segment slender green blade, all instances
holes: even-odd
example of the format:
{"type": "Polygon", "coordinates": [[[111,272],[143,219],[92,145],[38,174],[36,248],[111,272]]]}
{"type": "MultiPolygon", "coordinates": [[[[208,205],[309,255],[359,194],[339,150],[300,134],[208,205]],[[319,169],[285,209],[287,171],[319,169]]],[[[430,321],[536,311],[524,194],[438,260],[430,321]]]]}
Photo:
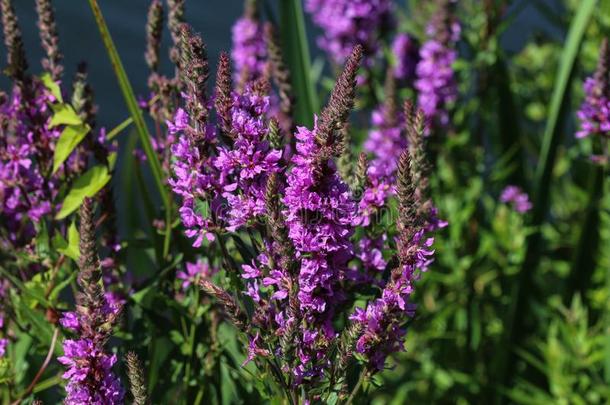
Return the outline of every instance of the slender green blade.
{"type": "Polygon", "coordinates": [[[280,30],[281,34],[283,51],[290,70],[296,96],[295,115],[295,119],[296,123],[311,127],[313,124],[313,116],[319,109],[317,96],[314,84],[311,79],[311,75],[312,69],[302,4],[300,0],[284,0],[280,2],[280,30]]]}
{"type": "MultiPolygon", "coordinates": [[[[140,108],[138,104],[130,82],[125,71],[121,60],[108,29],[98,4],[96,0],[89,0],[89,4],[93,13],[104,44],[127,106],[136,128],[141,143],[147,158],[157,187],[161,196],[166,212],[166,218],[168,229],[171,222],[171,199],[170,195],[165,187],[161,165],[157,156],[153,149],[149,133],[140,108]]],[[[171,231],[167,230],[164,244],[164,256],[168,255],[171,231]]]]}

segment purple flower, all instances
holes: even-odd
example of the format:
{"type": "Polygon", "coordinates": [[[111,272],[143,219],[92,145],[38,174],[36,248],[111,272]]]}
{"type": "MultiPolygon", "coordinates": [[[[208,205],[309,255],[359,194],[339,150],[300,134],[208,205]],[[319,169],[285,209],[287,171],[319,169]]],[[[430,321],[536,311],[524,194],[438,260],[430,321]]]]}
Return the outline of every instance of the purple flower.
{"type": "Polygon", "coordinates": [[[419,46],[414,38],[405,33],[397,34],[392,43],[392,52],[395,59],[395,63],[393,71],[394,77],[401,82],[411,82],[415,76],[416,67],[419,61],[419,46]]]}
{"type": "MultiPolygon", "coordinates": [[[[213,224],[209,216],[202,212],[201,204],[207,201],[214,203],[213,197],[217,195],[217,191],[219,187],[218,176],[213,167],[211,156],[203,156],[200,150],[189,136],[192,128],[187,125],[186,113],[182,109],[178,109],[175,116],[174,122],[169,122],[168,126],[173,134],[179,135],[176,142],[171,146],[173,161],[171,166],[173,175],[168,181],[174,193],[178,194],[182,199],[182,205],[179,210],[180,218],[187,229],[186,236],[194,238],[193,247],[200,247],[204,238],[210,241],[214,240],[214,235],[210,230],[213,224]]],[[[211,142],[216,136],[215,128],[209,125],[202,129],[204,141],[211,142]]]]}
{"type": "Polygon", "coordinates": [[[500,197],[500,201],[504,203],[510,203],[517,212],[522,213],[528,212],[532,207],[532,205],[527,194],[522,191],[518,186],[508,185],[502,192],[500,197]]]}
{"type": "Polygon", "coordinates": [[[392,181],[396,170],[399,158],[402,152],[407,146],[407,140],[403,130],[404,122],[404,117],[402,113],[398,112],[390,113],[385,106],[381,106],[373,111],[371,120],[372,128],[369,132],[368,137],[364,144],[364,150],[372,154],[373,156],[370,162],[371,175],[379,179],[384,178],[392,181]]]}
{"type": "Polygon", "coordinates": [[[374,59],[379,52],[380,46],[379,39],[383,31],[387,29],[393,25],[392,12],[392,2],[388,0],[308,0],[305,5],[305,9],[311,14],[314,22],[323,31],[323,35],[318,38],[318,45],[325,50],[334,63],[341,65],[347,59],[355,45],[359,44],[363,46],[365,57],[364,64],[369,67],[373,65],[374,59]]]}
{"type": "Polygon", "coordinates": [[[64,328],[69,329],[74,331],[78,331],[80,327],[80,325],[77,314],[74,312],[65,312],[60,319],[60,323],[64,328]]]}
{"type": "Polygon", "coordinates": [[[112,372],[112,368],[116,361],[116,355],[109,356],[97,348],[97,346],[92,340],[83,338],[76,340],[66,339],[63,344],[64,356],[59,357],[58,361],[68,367],[62,378],[69,380],[66,389],[68,394],[65,403],[70,405],[93,404],[105,405],[112,404],[123,404],[124,392],[117,377],[112,372]]]}
{"type": "Polygon", "coordinates": [[[186,263],[186,271],[178,271],[176,277],[182,281],[181,287],[185,292],[191,284],[196,284],[199,279],[204,278],[208,278],[212,276],[216,271],[210,267],[210,266],[207,262],[200,259],[196,262],[193,263],[189,262],[186,263]]]}
{"type": "Polygon", "coordinates": [[[410,244],[409,249],[415,252],[413,256],[413,262],[408,264],[401,264],[398,269],[394,270],[391,278],[382,291],[381,296],[368,304],[365,309],[357,308],[349,319],[362,325],[363,331],[356,345],[356,351],[366,356],[371,367],[377,370],[382,370],[388,355],[395,352],[403,350],[405,332],[404,325],[406,319],[414,314],[415,307],[407,302],[413,290],[413,282],[418,278],[417,271],[425,271],[430,263],[433,252],[429,249],[433,242],[432,238],[424,238],[423,230],[416,233],[410,244]]]}
{"type": "Polygon", "coordinates": [[[442,128],[449,124],[449,115],[447,109],[448,105],[454,102],[457,98],[458,91],[453,69],[453,65],[457,59],[456,43],[459,39],[461,29],[457,22],[447,23],[437,16],[429,25],[427,31],[428,39],[420,49],[420,60],[416,68],[417,79],[415,83],[415,87],[418,93],[418,105],[423,111],[429,123],[434,122],[442,128]]]}
{"type": "Polygon", "coordinates": [[[298,298],[301,311],[310,326],[304,330],[305,336],[315,333],[316,338],[312,339],[301,348],[301,356],[304,363],[320,361],[321,352],[313,348],[325,340],[332,340],[336,334],[331,324],[336,306],[343,301],[343,294],[339,286],[348,271],[347,264],[354,250],[351,243],[352,227],[356,208],[347,186],[339,177],[332,161],[319,162],[319,147],[316,143],[315,137],[316,125],[312,131],[300,126],[295,136],[297,140],[296,153],[292,159],[294,165],[289,172],[283,201],[286,207],[285,214],[289,237],[294,245],[297,257],[300,261],[300,269],[298,277],[298,298]],[[324,173],[323,177],[317,174],[324,173]]]}
{"type": "Polygon", "coordinates": [[[236,21],[232,29],[232,37],[233,45],[231,54],[235,67],[235,77],[238,82],[243,83],[256,79],[262,76],[266,65],[267,51],[263,33],[263,25],[255,19],[247,16],[244,16],[236,21]]]}
{"type": "Polygon", "coordinates": [[[591,135],[608,133],[610,130],[610,101],[607,97],[600,95],[597,89],[597,84],[593,78],[587,78],[584,85],[585,99],[577,113],[577,116],[580,121],[581,129],[575,133],[577,138],[583,138],[591,135]]]}
{"type": "Polygon", "coordinates": [[[3,358],[6,353],[6,348],[8,344],[8,339],[4,338],[1,338],[0,341],[0,359],[2,356],[3,358]]]}
{"type": "Polygon", "coordinates": [[[231,112],[232,116],[232,127],[231,132],[235,138],[231,147],[220,147],[214,165],[219,172],[224,186],[223,196],[227,201],[230,210],[226,216],[228,224],[228,229],[232,231],[236,229],[265,212],[264,195],[268,175],[279,170],[279,162],[282,155],[281,151],[270,148],[269,144],[265,138],[268,131],[265,115],[269,107],[269,97],[256,94],[249,86],[242,95],[234,94],[231,112]]]}

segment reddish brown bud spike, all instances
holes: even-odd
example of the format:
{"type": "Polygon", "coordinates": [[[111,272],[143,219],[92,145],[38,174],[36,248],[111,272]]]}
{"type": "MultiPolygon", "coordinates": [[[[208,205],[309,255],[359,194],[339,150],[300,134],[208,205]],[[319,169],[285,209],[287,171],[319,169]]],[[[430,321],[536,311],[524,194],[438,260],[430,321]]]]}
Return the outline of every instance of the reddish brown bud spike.
{"type": "Polygon", "coordinates": [[[23,81],[28,66],[26,58],[22,36],[17,17],[13,8],[11,0],[0,0],[0,7],[2,14],[2,20],[4,37],[4,41],[7,51],[7,60],[8,64],[7,71],[8,75],[19,81],[23,81]]]}
{"type": "Polygon", "coordinates": [[[231,116],[232,98],[231,94],[232,90],[232,85],[230,59],[226,52],[222,52],[220,55],[217,71],[216,82],[216,92],[215,105],[221,128],[228,135],[231,131],[231,116]]]}
{"type": "Polygon", "coordinates": [[[49,72],[54,80],[59,80],[63,71],[63,67],[61,64],[63,57],[59,49],[59,42],[53,8],[50,0],[36,0],[36,6],[38,17],[38,24],[40,37],[42,46],[46,54],[46,58],[43,58],[42,63],[43,68],[49,72]]]}
{"type": "Polygon", "coordinates": [[[158,71],[160,49],[164,15],[163,11],[163,7],[160,0],[153,0],[149,7],[147,16],[146,33],[146,49],[145,56],[146,62],[150,70],[154,72],[158,71]]]}
{"type": "Polygon", "coordinates": [[[324,146],[332,147],[335,142],[333,134],[337,130],[339,130],[347,123],[349,115],[354,104],[357,72],[363,56],[363,49],[361,45],[356,45],[347,61],[343,70],[338,78],[327,105],[321,113],[316,136],[318,143],[324,146]]]}

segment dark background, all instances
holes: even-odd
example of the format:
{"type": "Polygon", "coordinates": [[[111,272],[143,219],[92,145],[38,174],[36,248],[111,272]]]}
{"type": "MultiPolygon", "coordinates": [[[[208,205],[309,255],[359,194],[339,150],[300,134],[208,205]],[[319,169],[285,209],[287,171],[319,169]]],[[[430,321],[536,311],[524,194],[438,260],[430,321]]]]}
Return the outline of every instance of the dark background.
{"type": "MultiPolygon", "coordinates": [[[[60,46],[64,56],[65,73],[64,81],[70,82],[78,61],[87,61],[90,73],[90,81],[94,88],[99,109],[98,122],[100,126],[105,126],[110,129],[129,116],[126,109],[87,1],[83,0],[54,0],[60,39],[60,46]]],[[[143,55],[145,44],[145,23],[149,0],[98,0],[136,95],[147,95],[146,83],[148,74],[143,55]]],[[[189,0],[186,5],[186,19],[202,36],[207,45],[210,64],[214,69],[220,50],[230,50],[232,25],[242,12],[244,3],[240,0],[189,0]]],[[[551,24],[542,19],[531,0],[515,1],[513,8],[526,5],[504,36],[504,47],[511,52],[517,51],[534,32],[544,31],[553,37],[558,33],[551,24]]],[[[39,62],[42,55],[36,24],[35,0],[13,0],[23,34],[31,72],[40,72],[41,68],[39,62]]],[[[174,69],[164,53],[162,68],[168,74],[174,69]]],[[[315,45],[315,40],[311,38],[311,54],[315,57],[321,56],[315,45]]],[[[169,32],[165,30],[163,40],[165,51],[170,42],[169,32]]],[[[7,90],[8,80],[3,76],[0,80],[0,88],[7,90]]],[[[2,68],[7,64],[3,45],[0,58],[2,68]]],[[[555,8],[557,2],[552,0],[537,1],[555,8]]],[[[316,30],[308,23],[308,31],[311,37],[316,35],[316,30]]],[[[278,0],[271,0],[267,4],[272,7],[278,0]]]]}

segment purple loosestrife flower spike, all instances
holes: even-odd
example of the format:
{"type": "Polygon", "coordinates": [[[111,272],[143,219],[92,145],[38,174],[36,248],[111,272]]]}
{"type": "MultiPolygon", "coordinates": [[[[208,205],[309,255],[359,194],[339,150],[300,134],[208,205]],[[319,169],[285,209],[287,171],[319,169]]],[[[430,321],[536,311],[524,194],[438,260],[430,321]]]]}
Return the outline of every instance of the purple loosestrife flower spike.
{"type": "Polygon", "coordinates": [[[93,100],[93,90],[87,81],[88,74],[87,71],[87,64],[84,62],[80,62],[78,66],[73,83],[73,87],[71,103],[77,113],[83,121],[88,124],[91,128],[95,127],[96,123],[95,119],[96,115],[96,107],[93,100]]]}
{"type": "Polygon", "coordinates": [[[79,230],[80,236],[79,248],[80,252],[79,265],[78,283],[82,290],[77,297],[77,303],[84,315],[91,318],[87,325],[91,330],[86,332],[92,336],[97,333],[93,328],[103,323],[100,319],[103,315],[102,311],[103,293],[102,287],[100,282],[102,277],[99,258],[97,252],[95,232],[96,228],[94,217],[93,199],[87,197],[83,202],[80,212],[81,221],[79,230]]]}
{"type": "Polygon", "coordinates": [[[170,60],[180,69],[180,57],[181,25],[185,23],[184,13],[185,15],[185,0],[167,0],[168,10],[168,26],[171,36],[173,44],[172,48],[170,50],[170,60]]]}
{"type": "Polygon", "coordinates": [[[306,325],[302,331],[302,343],[297,350],[301,363],[294,371],[298,382],[306,375],[320,376],[325,368],[325,351],[336,336],[331,322],[337,307],[344,299],[338,284],[346,278],[348,262],[353,250],[350,240],[355,206],[348,187],[341,179],[331,158],[341,152],[341,140],[335,140],[335,132],[343,129],[354,102],[355,92],[355,78],[362,55],[362,48],[356,45],[331,94],[329,101],[312,131],[300,126],[295,135],[297,140],[296,153],[292,159],[294,165],[289,172],[283,202],[286,208],[285,213],[288,234],[295,248],[295,257],[301,262],[298,278],[298,295],[299,307],[306,325]]]}
{"type": "Polygon", "coordinates": [[[398,244],[398,255],[401,265],[409,264],[410,253],[408,248],[419,224],[418,209],[418,203],[416,195],[416,189],[412,177],[412,161],[409,153],[406,149],[401,155],[398,166],[397,181],[397,195],[399,206],[399,211],[397,227],[400,234],[398,244]]]}
{"type": "Polygon", "coordinates": [[[147,393],[144,377],[144,371],[138,356],[133,352],[128,352],[126,356],[126,360],[128,371],[127,373],[129,378],[131,391],[133,398],[133,405],[145,405],[149,403],[147,393]]]}
{"type": "Polygon", "coordinates": [[[279,248],[280,266],[288,273],[292,273],[295,264],[294,259],[294,247],[290,241],[287,228],[283,218],[280,198],[279,193],[279,175],[276,173],[271,173],[267,182],[265,196],[266,214],[269,231],[272,240],[278,244],[279,248]]]}
{"type": "Polygon", "coordinates": [[[370,177],[376,181],[385,181],[392,182],[396,171],[398,161],[401,153],[407,146],[407,140],[404,135],[403,127],[404,121],[404,115],[397,109],[396,94],[396,85],[394,77],[389,69],[386,75],[385,92],[385,103],[373,111],[372,116],[372,127],[364,144],[364,150],[372,154],[371,167],[369,173],[370,177]]]}
{"type": "Polygon", "coordinates": [[[365,56],[364,65],[369,68],[373,65],[374,57],[379,53],[380,45],[380,38],[386,30],[393,25],[392,13],[392,2],[388,0],[307,0],[304,7],[312,16],[314,23],[321,28],[324,33],[318,40],[318,45],[325,50],[334,63],[340,65],[349,57],[355,45],[361,45],[365,56]]]}
{"type": "Polygon", "coordinates": [[[211,280],[205,278],[200,281],[200,285],[203,291],[217,300],[224,312],[232,323],[241,331],[247,331],[247,318],[233,297],[225,290],[214,284],[211,280]]]}
{"type": "Polygon", "coordinates": [[[353,107],[356,94],[356,77],[359,66],[362,60],[363,52],[362,46],[356,45],[353,49],[331,93],[329,101],[326,107],[322,110],[315,133],[316,140],[323,149],[322,153],[329,153],[329,157],[333,155],[337,155],[341,152],[339,147],[342,146],[342,142],[335,142],[334,136],[336,131],[341,131],[346,124],[350,113],[353,107]]]}
{"type": "Polygon", "coordinates": [[[415,77],[416,67],[419,60],[419,47],[415,38],[412,37],[406,33],[398,33],[394,39],[391,46],[394,59],[394,65],[392,71],[395,78],[401,82],[411,83],[415,77]]]}
{"type": "Polygon", "coordinates": [[[25,75],[28,68],[21,31],[18,24],[18,20],[12,5],[11,0],[0,0],[0,7],[2,14],[2,20],[4,37],[4,41],[7,51],[7,59],[8,65],[6,69],[7,74],[14,79],[21,82],[25,79],[25,75]]]}
{"type": "Polygon", "coordinates": [[[246,83],[253,81],[265,76],[267,64],[267,50],[264,37],[263,26],[258,18],[256,10],[256,1],[246,0],[245,4],[244,15],[237,20],[232,28],[232,47],[231,56],[235,67],[234,76],[238,84],[238,90],[241,91],[245,88],[246,83]]]}
{"type": "Polygon", "coordinates": [[[270,148],[267,139],[268,127],[265,121],[265,116],[269,107],[269,98],[266,94],[269,86],[265,79],[260,79],[245,90],[241,95],[234,94],[232,110],[232,126],[231,133],[234,139],[232,148],[220,147],[218,151],[218,156],[214,164],[221,173],[221,177],[228,180],[225,185],[223,195],[227,200],[230,209],[228,216],[229,230],[234,230],[265,212],[264,195],[266,182],[269,174],[280,170],[279,163],[281,156],[281,151],[270,148]]]}
{"type": "Polygon", "coordinates": [[[153,0],[149,7],[147,16],[146,33],[146,47],[145,58],[147,65],[151,72],[157,72],[159,64],[160,50],[164,16],[163,6],[160,0],[153,0]]]}
{"type": "Polygon", "coordinates": [[[368,361],[367,367],[370,372],[376,372],[383,369],[387,356],[392,353],[403,349],[405,332],[403,325],[407,317],[413,314],[413,307],[408,304],[409,297],[413,290],[413,282],[417,276],[417,270],[425,270],[431,261],[430,257],[433,252],[427,249],[433,242],[432,238],[424,239],[421,226],[422,222],[417,213],[415,189],[411,174],[413,170],[409,154],[406,149],[401,156],[398,167],[397,180],[397,190],[399,209],[398,228],[399,234],[397,246],[398,265],[392,269],[390,279],[383,289],[380,297],[369,303],[365,310],[358,308],[350,317],[351,321],[362,324],[362,333],[356,344],[356,351],[364,355],[368,361]]]}
{"type": "Polygon", "coordinates": [[[215,106],[218,118],[220,129],[227,135],[231,135],[232,123],[231,109],[233,104],[232,91],[232,85],[230,61],[228,54],[223,51],[220,55],[217,71],[216,80],[215,106]]]}
{"type": "Polygon", "coordinates": [[[607,37],[603,39],[600,49],[600,54],[597,68],[593,76],[586,79],[584,86],[585,98],[577,114],[580,121],[580,129],[576,134],[576,138],[583,138],[592,135],[599,135],[608,137],[610,133],[610,84],[609,82],[610,54],[607,37]]]}
{"type": "Polygon", "coordinates": [[[266,23],[264,29],[265,38],[269,57],[269,62],[271,70],[271,76],[274,82],[277,87],[280,99],[280,110],[283,115],[283,120],[289,121],[283,126],[292,132],[293,128],[292,117],[294,106],[294,98],[291,80],[290,72],[285,64],[281,48],[278,43],[278,39],[276,36],[274,26],[270,23],[266,23]]]}
{"type": "Polygon", "coordinates": [[[36,7],[38,15],[38,26],[42,45],[47,57],[42,59],[42,65],[44,69],[51,73],[52,78],[57,82],[60,78],[64,68],[61,64],[63,57],[59,49],[59,42],[54,13],[51,0],[36,0],[36,7]]]}
{"type": "Polygon", "coordinates": [[[453,16],[453,0],[439,0],[437,10],[427,28],[426,33],[428,38],[420,50],[420,59],[416,69],[417,79],[415,83],[415,87],[418,93],[418,105],[423,111],[430,125],[446,128],[449,124],[449,114],[446,108],[457,99],[458,91],[455,77],[452,66],[457,59],[457,52],[455,47],[460,35],[460,26],[453,16]]]}
{"type": "Polygon", "coordinates": [[[79,273],[77,281],[82,291],[76,295],[77,313],[67,313],[60,323],[78,334],[78,339],[66,339],[63,344],[64,354],[57,361],[69,367],[62,377],[68,380],[66,387],[67,395],[65,403],[69,405],[85,404],[123,404],[124,392],[117,377],[112,373],[112,367],[116,362],[116,355],[104,354],[104,345],[110,334],[120,310],[109,305],[104,296],[101,281],[101,271],[95,241],[95,225],[92,199],[86,198],[81,208],[79,273]]]}
{"type": "Polygon", "coordinates": [[[200,36],[193,33],[187,24],[183,24],[180,28],[181,36],[180,49],[182,73],[182,77],[186,94],[186,109],[191,119],[195,124],[195,128],[198,129],[196,140],[202,137],[202,133],[208,119],[208,101],[206,95],[206,84],[209,77],[209,69],[205,46],[200,36]]]}

